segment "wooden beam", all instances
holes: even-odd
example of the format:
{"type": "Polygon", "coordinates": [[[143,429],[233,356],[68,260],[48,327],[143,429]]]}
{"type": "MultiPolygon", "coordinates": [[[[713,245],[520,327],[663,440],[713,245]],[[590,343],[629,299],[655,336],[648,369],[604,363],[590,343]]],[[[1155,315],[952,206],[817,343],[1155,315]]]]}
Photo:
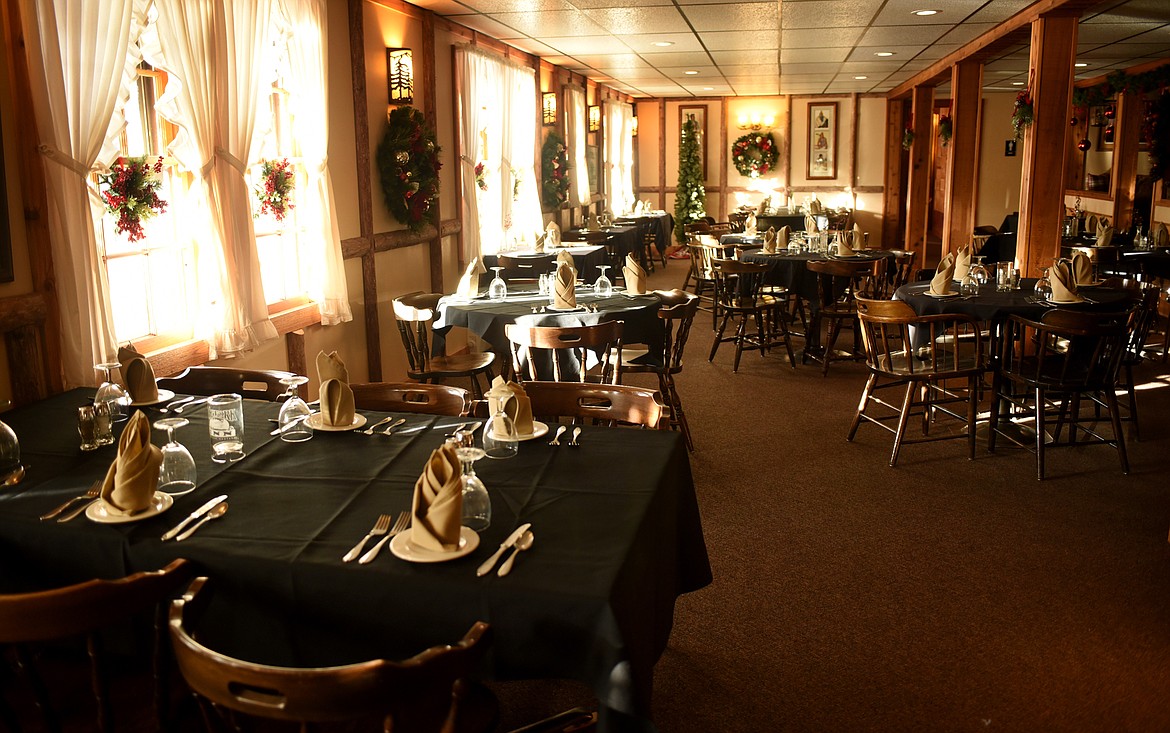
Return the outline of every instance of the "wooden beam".
{"type": "Polygon", "coordinates": [[[1068,123],[1077,35],[1077,18],[1068,16],[1043,16],[1032,22],[1030,73],[1029,87],[1033,101],[1034,122],[1024,130],[1020,214],[1016,258],[1024,277],[1035,277],[1059,255],[1064,211],[1064,188],[1067,141],[1070,128],[1068,123]]]}
{"type": "MultiPolygon", "coordinates": [[[[305,349],[305,334],[302,328],[285,334],[286,360],[288,371],[300,375],[308,375],[308,370],[305,349]]],[[[298,393],[303,400],[308,397],[308,384],[302,384],[298,389],[298,393]]]]}
{"type": "Polygon", "coordinates": [[[950,150],[944,211],[943,253],[956,251],[960,246],[971,243],[975,225],[975,215],[978,197],[978,168],[980,145],[982,77],[982,64],[974,61],[964,61],[952,67],[952,105],[950,111],[953,134],[949,145],[950,150]]]}
{"type": "MultiPolygon", "coordinates": [[[[422,14],[422,29],[421,66],[424,92],[423,107],[424,115],[431,125],[435,124],[437,114],[436,73],[436,58],[434,13],[428,10],[422,14]]],[[[444,292],[442,239],[437,230],[435,235],[428,240],[428,255],[431,292],[444,292]]],[[[436,196],[433,204],[435,221],[441,224],[442,220],[441,196],[436,196]]],[[[419,69],[420,64],[416,64],[414,68],[419,69]]]]}
{"type": "MultiPolygon", "coordinates": [[[[666,166],[665,159],[667,146],[666,141],[667,134],[666,127],[666,100],[662,98],[659,99],[659,136],[658,177],[660,191],[665,191],[666,185],[666,166]]],[[[665,193],[660,193],[658,204],[660,209],[665,209],[665,193]]]]}
{"type": "Polygon", "coordinates": [[[912,118],[914,140],[910,153],[905,239],[905,248],[919,254],[918,262],[926,267],[932,254],[927,252],[927,236],[930,212],[930,191],[932,171],[932,140],[933,86],[921,86],[914,89],[912,103],[912,118]]]}
{"type": "Polygon", "coordinates": [[[1114,226],[1118,231],[1131,228],[1133,224],[1137,173],[1138,149],[1141,136],[1141,124],[1144,113],[1144,102],[1140,96],[1126,91],[1118,95],[1116,108],[1117,116],[1115,135],[1113,174],[1111,184],[1113,191],[1113,210],[1111,218],[1114,226]]]}
{"type": "Polygon", "coordinates": [[[884,190],[882,220],[882,240],[884,248],[897,248],[903,245],[905,229],[904,225],[905,203],[901,185],[906,159],[905,152],[902,147],[902,137],[905,124],[905,103],[900,100],[890,100],[886,106],[886,118],[883,186],[884,190]]]}

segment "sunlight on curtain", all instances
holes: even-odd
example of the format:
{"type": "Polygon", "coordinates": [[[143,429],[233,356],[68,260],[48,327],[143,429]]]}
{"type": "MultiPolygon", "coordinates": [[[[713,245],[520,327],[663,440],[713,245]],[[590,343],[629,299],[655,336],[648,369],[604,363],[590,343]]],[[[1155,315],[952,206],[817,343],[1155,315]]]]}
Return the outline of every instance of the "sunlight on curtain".
{"type": "Polygon", "coordinates": [[[183,128],[171,151],[185,167],[197,173],[196,189],[201,193],[204,215],[197,218],[207,223],[199,253],[201,274],[219,273],[218,290],[207,286],[217,281],[209,277],[201,277],[203,320],[195,334],[208,342],[212,359],[247,350],[278,335],[267,314],[250,208],[238,205],[252,196],[245,178],[246,167],[255,161],[256,123],[259,104],[264,98],[261,87],[266,55],[270,53],[274,0],[220,0],[214,4],[194,0],[154,0],[159,12],[157,30],[163,53],[162,66],[180,82],[177,91],[158,103],[158,113],[183,128]]]}
{"type": "Polygon", "coordinates": [[[628,213],[633,209],[632,173],[632,122],[633,112],[630,104],[606,100],[604,104],[606,124],[605,129],[608,208],[616,214],[628,213]]]}
{"type": "Polygon", "coordinates": [[[566,117],[568,128],[568,144],[572,159],[570,199],[585,207],[590,203],[590,197],[587,158],[586,96],[583,89],[569,88],[567,92],[566,117]]]}
{"type": "Polygon", "coordinates": [[[512,194],[504,197],[510,202],[511,225],[508,236],[526,249],[532,246],[543,231],[543,220],[537,188],[537,173],[535,155],[537,139],[537,94],[534,69],[509,65],[506,75],[510,81],[507,107],[509,111],[505,148],[509,162],[507,166],[509,185],[506,190],[512,194]]]}
{"type": "MultiPolygon", "coordinates": [[[[458,109],[460,124],[462,190],[464,257],[466,261],[483,254],[494,254],[501,242],[497,239],[483,241],[482,227],[471,224],[481,222],[480,195],[487,192],[479,191],[474,170],[484,151],[489,120],[497,117],[499,105],[493,101],[502,99],[502,79],[492,59],[470,47],[462,45],[456,48],[456,58],[458,93],[458,109]],[[491,112],[483,100],[492,100],[491,112]]],[[[489,206],[485,210],[494,210],[489,206]]]]}
{"type": "Polygon", "coordinates": [[[30,79],[32,100],[41,144],[39,149],[46,159],[47,219],[54,263],[55,289],[60,309],[62,371],[66,388],[95,384],[94,364],[113,356],[116,351],[107,282],[95,232],[102,210],[95,191],[89,185],[88,175],[95,164],[108,165],[116,151],[117,139],[125,123],[119,111],[136,81],[135,68],[140,60],[135,46],[145,20],[146,0],[107,0],[89,3],[60,0],[21,0],[20,8],[30,79]]]}
{"type": "Polygon", "coordinates": [[[303,194],[299,198],[299,215],[305,222],[306,235],[310,244],[300,262],[303,281],[309,283],[310,295],[318,304],[323,325],[333,325],[352,320],[331,177],[327,160],[329,133],[326,60],[327,56],[326,9],[324,0],[279,0],[288,25],[287,52],[289,68],[286,85],[289,89],[293,132],[308,178],[303,194]]]}

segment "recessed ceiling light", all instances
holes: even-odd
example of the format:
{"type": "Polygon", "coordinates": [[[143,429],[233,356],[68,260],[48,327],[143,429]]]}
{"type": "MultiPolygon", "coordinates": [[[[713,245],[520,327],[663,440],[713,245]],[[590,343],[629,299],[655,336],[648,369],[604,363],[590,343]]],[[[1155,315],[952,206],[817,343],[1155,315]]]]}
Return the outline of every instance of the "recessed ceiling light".
{"type": "Polygon", "coordinates": [[[1012,85],[1019,86],[1023,86],[1025,82],[1017,81],[1016,82],[1012,82],[1012,85]]]}
{"type": "Polygon", "coordinates": [[[698,75],[699,73],[698,71],[694,70],[686,70],[684,73],[687,75],[698,75]]]}
{"type": "Polygon", "coordinates": [[[917,16],[930,16],[935,15],[941,12],[941,11],[934,9],[923,9],[919,10],[913,11],[913,14],[917,16]]]}
{"type": "Polygon", "coordinates": [[[1084,68],[1089,66],[1089,64],[1084,62],[1079,62],[1074,64],[1074,67],[1079,68],[1084,68]]]}
{"type": "Polygon", "coordinates": [[[674,42],[664,41],[660,41],[656,42],[653,42],[652,45],[658,47],[669,47],[674,45],[674,42]]]}
{"type": "Polygon", "coordinates": [[[855,76],[854,79],[857,80],[865,80],[869,77],[862,75],[858,76],[855,76]]]}
{"type": "Polygon", "coordinates": [[[714,87],[708,87],[710,86],[706,87],[703,87],[703,90],[706,91],[714,91],[714,87]]]}
{"type": "Polygon", "coordinates": [[[880,52],[875,52],[874,56],[883,57],[889,57],[894,55],[894,52],[882,51],[878,51],[880,52]]]}

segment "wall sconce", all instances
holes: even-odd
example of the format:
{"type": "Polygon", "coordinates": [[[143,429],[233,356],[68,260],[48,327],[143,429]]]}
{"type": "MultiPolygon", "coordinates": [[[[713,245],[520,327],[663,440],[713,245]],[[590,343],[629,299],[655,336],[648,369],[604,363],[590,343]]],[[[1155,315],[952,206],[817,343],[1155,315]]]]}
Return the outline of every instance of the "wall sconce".
{"type": "Polygon", "coordinates": [[[600,127],[600,108],[598,105],[588,106],[588,132],[597,132],[600,127]]]}
{"type": "Polygon", "coordinates": [[[544,126],[550,126],[555,124],[557,112],[557,96],[555,92],[547,92],[542,95],[542,121],[544,126]]]}
{"type": "Polygon", "coordinates": [[[387,48],[387,71],[388,97],[390,104],[399,105],[407,105],[413,103],[413,66],[411,49],[395,49],[387,48]]]}
{"type": "Polygon", "coordinates": [[[759,131],[762,129],[770,129],[773,125],[775,120],[774,116],[770,114],[762,116],[758,113],[752,113],[749,115],[741,112],[738,116],[738,128],[741,130],[748,130],[759,131]]]}
{"type": "Polygon", "coordinates": [[[636,115],[632,117],[632,124],[631,126],[632,136],[635,137],[638,135],[638,118],[636,115]]]}

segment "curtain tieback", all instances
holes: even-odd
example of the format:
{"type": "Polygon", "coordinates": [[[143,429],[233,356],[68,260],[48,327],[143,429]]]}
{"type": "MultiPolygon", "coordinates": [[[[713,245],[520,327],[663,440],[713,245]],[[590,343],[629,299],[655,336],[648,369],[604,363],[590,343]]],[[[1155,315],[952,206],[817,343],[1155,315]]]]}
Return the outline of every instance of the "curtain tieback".
{"type": "Polygon", "coordinates": [[[90,172],[90,167],[80,162],[56,148],[45,144],[39,144],[37,150],[43,155],[50,160],[77,173],[82,176],[88,176],[90,172]]]}
{"type": "Polygon", "coordinates": [[[460,160],[465,164],[473,167],[476,163],[472,159],[465,155],[460,155],[460,160]]]}
{"type": "Polygon", "coordinates": [[[205,178],[209,175],[215,164],[217,158],[222,159],[238,171],[243,176],[246,172],[246,165],[239,159],[223,148],[217,147],[213,156],[207,160],[200,170],[201,177],[205,178]]]}

